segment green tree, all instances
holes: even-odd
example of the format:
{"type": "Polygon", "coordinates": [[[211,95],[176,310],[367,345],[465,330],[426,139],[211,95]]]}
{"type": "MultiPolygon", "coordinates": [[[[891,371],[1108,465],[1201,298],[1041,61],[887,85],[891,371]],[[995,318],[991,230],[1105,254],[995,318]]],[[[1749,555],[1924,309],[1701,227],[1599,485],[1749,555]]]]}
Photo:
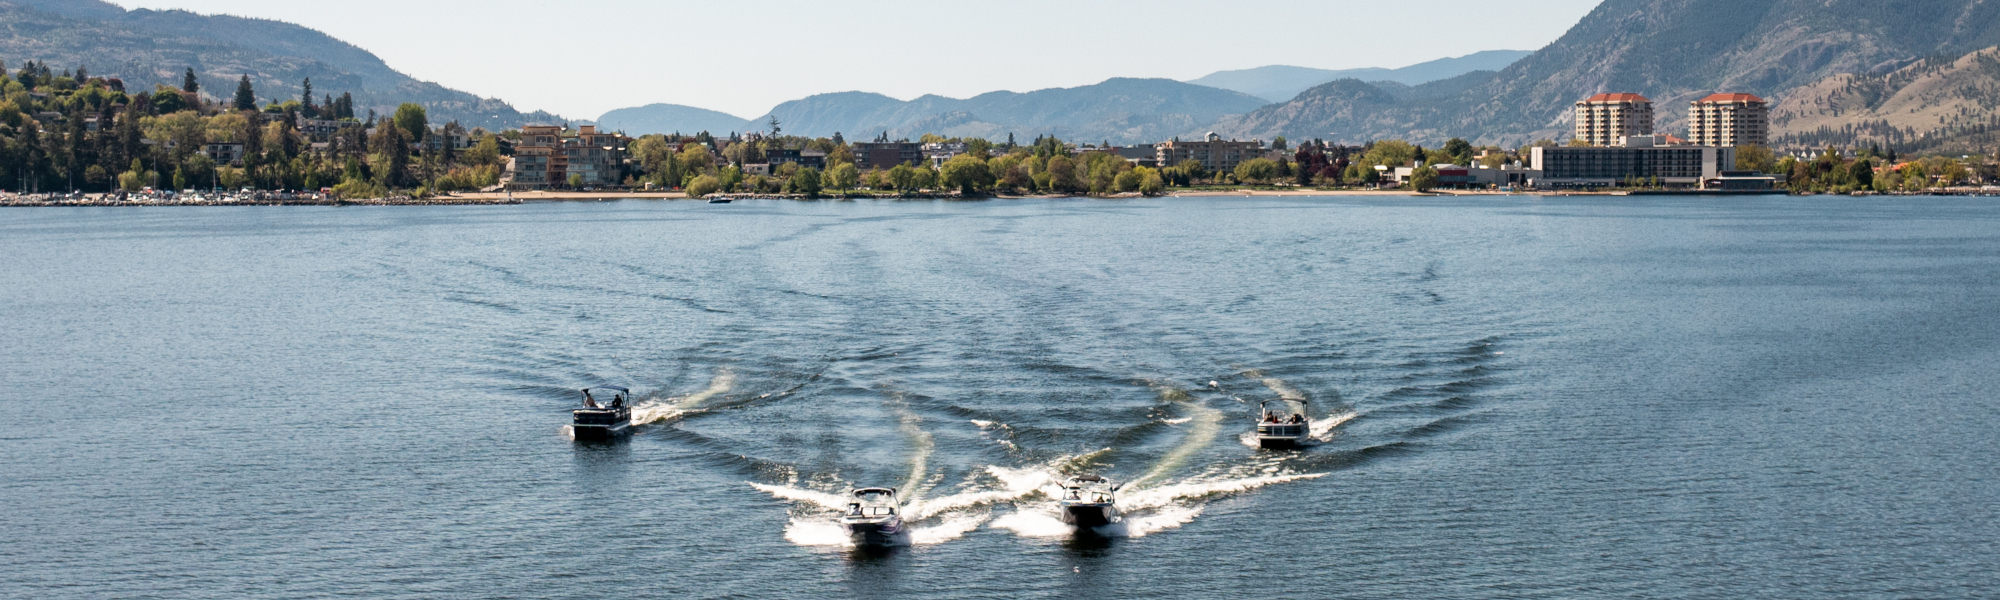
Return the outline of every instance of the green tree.
{"type": "Polygon", "coordinates": [[[251,82],[245,74],[240,80],[234,99],[234,109],[241,111],[256,111],[256,96],[251,82]]]}
{"type": "Polygon", "coordinates": [[[1464,166],[1470,163],[1473,150],[1472,145],[1464,139],[1458,138],[1452,138],[1445,143],[1442,149],[1443,154],[1447,155],[1445,160],[1454,165],[1464,166]]]}
{"type": "Polygon", "coordinates": [[[156,112],[163,115],[179,112],[188,108],[183,95],[179,92],[168,89],[163,89],[152,95],[152,104],[156,112]]]}
{"type": "Polygon", "coordinates": [[[1413,171],[1410,180],[1410,187],[1416,192],[1427,192],[1435,188],[1438,184],[1439,172],[1431,166],[1422,166],[1413,171]]]}
{"type": "Polygon", "coordinates": [[[1774,152],[1767,147],[1756,145],[1738,145],[1736,149],[1736,159],[1733,170],[1745,171],[1770,172],[1776,168],[1778,161],[1774,152]]]}
{"type": "Polygon", "coordinates": [[[394,113],[394,123],[407,137],[412,146],[421,145],[428,133],[428,127],[426,110],[422,105],[411,103],[402,103],[394,113]]]}
{"type": "Polygon", "coordinates": [[[1272,143],[1272,150],[1288,150],[1288,140],[1283,136],[1276,136],[1272,143]]]}
{"type": "Polygon", "coordinates": [[[941,181],[943,186],[959,188],[961,195],[970,196],[991,187],[996,179],[989,167],[987,161],[971,154],[963,154],[947,160],[941,168],[941,181]]]}
{"type": "Polygon", "coordinates": [[[1419,153],[1418,147],[1405,141],[1399,140],[1376,141],[1363,155],[1361,163],[1370,166],[1406,167],[1416,160],[1419,153]]]}
{"type": "Polygon", "coordinates": [[[689,196],[695,198],[701,198],[717,192],[721,188],[719,179],[713,175],[701,175],[693,178],[687,185],[685,189],[689,196]]]}
{"type": "Polygon", "coordinates": [[[1158,196],[1164,193],[1166,186],[1164,179],[1160,173],[1154,169],[1141,167],[1132,171],[1140,180],[1138,191],[1145,196],[1158,196]]]}
{"type": "Polygon", "coordinates": [[[1070,157],[1062,155],[1054,155],[1047,159],[1048,189],[1057,192],[1073,193],[1082,190],[1082,183],[1076,172],[1077,168],[1074,162],[1070,157]]]}
{"type": "Polygon", "coordinates": [[[1235,175],[1239,181],[1249,183],[1265,183],[1278,176],[1280,170],[1276,162],[1269,159],[1259,158],[1240,162],[1235,171],[1235,175]]]}
{"type": "Polygon", "coordinates": [[[194,70],[191,67],[186,69],[183,79],[181,90],[190,94],[199,92],[200,86],[194,70]]]}
{"type": "Polygon", "coordinates": [[[802,194],[809,198],[819,197],[822,187],[821,175],[817,170],[810,168],[803,168],[790,178],[787,185],[793,193],[802,194]]]}
{"type": "Polygon", "coordinates": [[[583,186],[584,180],[581,174],[570,174],[566,182],[568,186],[573,189],[581,188],[583,186]]]}
{"type": "Polygon", "coordinates": [[[1127,193],[1137,191],[1140,185],[1141,180],[1141,176],[1136,169],[1120,173],[1115,177],[1114,184],[1116,191],[1123,193],[1127,193]]]}
{"type": "Polygon", "coordinates": [[[832,165],[827,172],[827,182],[835,189],[844,192],[854,189],[859,183],[859,171],[851,161],[832,165]]]}

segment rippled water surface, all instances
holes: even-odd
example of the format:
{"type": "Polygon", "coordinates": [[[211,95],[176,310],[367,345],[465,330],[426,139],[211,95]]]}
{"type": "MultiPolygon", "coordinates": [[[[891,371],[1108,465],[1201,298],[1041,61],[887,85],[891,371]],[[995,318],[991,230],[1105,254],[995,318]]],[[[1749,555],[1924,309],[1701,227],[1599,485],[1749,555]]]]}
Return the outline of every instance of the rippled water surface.
{"type": "Polygon", "coordinates": [[[1214,198],[1131,201],[588,203],[418,208],[24,209],[0,215],[0,596],[27,598],[369,597],[418,598],[730,597],[1988,598],[2000,590],[2000,368],[2000,204],[1990,200],[1214,198]],[[901,488],[915,526],[910,546],[878,552],[847,548],[827,504],[855,485],[901,488]],[[1062,474],[1088,471],[1124,482],[1125,523],[1080,537],[1057,521],[1047,488],[1062,474]],[[621,442],[576,443],[563,430],[576,388],[603,383],[635,387],[645,425],[621,442]],[[1308,400],[1319,442],[1299,452],[1260,451],[1245,441],[1260,400],[1308,400]]]}

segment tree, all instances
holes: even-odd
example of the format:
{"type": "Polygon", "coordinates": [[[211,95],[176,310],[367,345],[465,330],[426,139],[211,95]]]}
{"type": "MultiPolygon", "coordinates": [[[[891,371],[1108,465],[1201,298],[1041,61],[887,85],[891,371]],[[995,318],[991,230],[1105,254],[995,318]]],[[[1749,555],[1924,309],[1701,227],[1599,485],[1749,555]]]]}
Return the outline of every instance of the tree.
{"type": "Polygon", "coordinates": [[[1158,196],[1164,193],[1166,185],[1160,173],[1153,169],[1141,167],[1133,170],[1132,173],[1136,174],[1140,180],[1138,191],[1145,196],[1158,196]]]}
{"type": "Polygon", "coordinates": [[[957,187],[962,195],[969,196],[991,187],[996,179],[989,167],[987,161],[970,154],[963,154],[947,160],[942,166],[940,180],[945,187],[957,187]]]}
{"type": "Polygon", "coordinates": [[[584,182],[582,175],[573,173],[569,175],[567,182],[568,187],[573,189],[582,187],[584,182]]]}
{"type": "Polygon", "coordinates": [[[1405,167],[1418,160],[1419,148],[1405,141],[1397,140],[1376,141],[1364,154],[1361,162],[1368,166],[1374,166],[1405,167]]]}
{"type": "Polygon", "coordinates": [[[1079,191],[1081,187],[1081,182],[1077,176],[1075,162],[1067,156],[1061,155],[1055,155],[1048,158],[1046,168],[1049,178],[1047,186],[1051,191],[1062,192],[1072,192],[1079,191]]]}
{"type": "Polygon", "coordinates": [[[239,111],[256,111],[256,96],[251,82],[245,74],[240,80],[234,98],[234,108],[239,111]]]}
{"type": "Polygon", "coordinates": [[[412,145],[418,145],[422,143],[428,133],[428,127],[426,111],[422,105],[411,103],[402,103],[394,113],[394,123],[397,128],[402,130],[412,145]]]}
{"type": "Polygon", "coordinates": [[[191,94],[199,92],[200,86],[194,71],[191,67],[185,70],[181,91],[186,92],[191,94]]]}
{"type": "Polygon", "coordinates": [[[152,97],[152,104],[158,114],[165,115],[176,113],[188,108],[182,93],[169,89],[163,89],[156,92],[152,97]]]}
{"type": "Polygon", "coordinates": [[[717,177],[710,175],[700,175],[692,179],[686,187],[686,193],[692,198],[702,198],[719,190],[720,182],[717,177]]]}
{"type": "Polygon", "coordinates": [[[1278,176],[1280,170],[1276,162],[1269,159],[1258,158],[1240,162],[1234,173],[1239,181],[1249,183],[1264,183],[1278,176]]]}
{"type": "Polygon", "coordinates": [[[798,171],[787,183],[792,192],[804,195],[809,198],[818,197],[822,188],[821,174],[816,170],[811,168],[805,168],[798,171]]]}
{"type": "Polygon", "coordinates": [[[827,181],[833,188],[844,192],[855,188],[859,182],[859,171],[852,162],[836,164],[827,171],[827,181]]]}
{"type": "Polygon", "coordinates": [[[303,89],[302,96],[302,104],[309,116],[317,116],[317,112],[314,104],[313,90],[310,78],[308,77],[303,80],[302,85],[303,89]]]}
{"type": "Polygon", "coordinates": [[[1288,140],[1283,136],[1276,136],[1272,143],[1272,150],[1288,150],[1288,140]]]}
{"type": "Polygon", "coordinates": [[[1435,188],[1438,184],[1439,172],[1431,166],[1423,166],[1414,170],[1410,179],[1410,187],[1416,192],[1427,192],[1435,188]]]}
{"type": "Polygon", "coordinates": [[[1769,172],[1776,167],[1777,161],[1775,154],[1767,147],[1755,145],[1738,145],[1736,149],[1736,160],[1733,169],[1743,171],[1769,172]]]}
{"type": "Polygon", "coordinates": [[[1452,138],[1443,145],[1442,151],[1451,164],[1463,166],[1469,164],[1473,149],[1472,145],[1464,139],[1458,138],[1452,138]]]}

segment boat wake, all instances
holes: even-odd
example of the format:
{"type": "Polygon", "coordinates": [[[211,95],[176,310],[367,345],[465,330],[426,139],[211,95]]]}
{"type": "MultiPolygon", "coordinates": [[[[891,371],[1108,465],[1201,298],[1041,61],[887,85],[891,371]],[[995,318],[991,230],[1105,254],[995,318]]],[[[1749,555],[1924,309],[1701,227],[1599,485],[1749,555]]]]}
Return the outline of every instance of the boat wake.
{"type": "Polygon", "coordinates": [[[726,368],[718,371],[706,389],[689,395],[663,399],[651,400],[632,406],[632,425],[644,425],[675,420],[704,410],[703,404],[714,398],[730,391],[736,383],[736,375],[726,368]]]}
{"type": "MultiPolygon", "coordinates": [[[[1049,468],[1015,469],[988,466],[984,473],[968,485],[966,491],[928,499],[914,498],[906,503],[902,510],[905,521],[911,525],[909,544],[925,545],[949,542],[977,529],[991,518],[990,507],[1041,493],[1054,475],[1049,468]]],[[[842,494],[790,486],[750,483],[753,488],[794,504],[805,514],[792,517],[785,530],[785,539],[801,546],[852,546],[838,518],[851,500],[842,494]]]]}

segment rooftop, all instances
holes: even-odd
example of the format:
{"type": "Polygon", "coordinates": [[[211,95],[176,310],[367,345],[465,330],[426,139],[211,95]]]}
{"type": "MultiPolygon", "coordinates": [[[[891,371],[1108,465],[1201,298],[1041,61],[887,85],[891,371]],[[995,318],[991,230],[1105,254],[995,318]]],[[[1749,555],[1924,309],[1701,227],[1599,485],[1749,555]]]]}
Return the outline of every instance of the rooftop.
{"type": "Polygon", "coordinates": [[[1651,103],[1649,99],[1641,95],[1633,93],[1607,93],[1593,96],[1585,100],[1585,102],[1593,103],[1602,102],[1628,102],[1651,103]]]}
{"type": "Polygon", "coordinates": [[[1766,100],[1754,95],[1745,93],[1717,93],[1698,100],[1697,103],[1748,102],[1762,103],[1766,100]]]}

